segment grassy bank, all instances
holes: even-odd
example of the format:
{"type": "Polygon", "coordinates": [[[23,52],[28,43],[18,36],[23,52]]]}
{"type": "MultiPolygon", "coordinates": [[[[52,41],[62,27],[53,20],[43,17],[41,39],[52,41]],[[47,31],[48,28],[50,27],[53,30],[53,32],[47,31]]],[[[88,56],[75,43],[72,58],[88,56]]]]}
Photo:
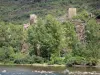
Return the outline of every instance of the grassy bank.
{"type": "MultiPolygon", "coordinates": [[[[64,64],[58,65],[60,64],[54,64],[50,65],[46,63],[41,64],[37,63],[31,64],[16,64],[12,63],[14,64],[9,63],[3,64],[5,63],[0,63],[0,66],[30,66],[43,67],[68,67],[68,66],[64,64]]],[[[71,67],[95,67],[100,68],[100,63],[97,63],[99,64],[95,66],[91,66],[81,65],[74,65],[71,67]]]]}
{"type": "Polygon", "coordinates": [[[37,63],[31,64],[13,64],[9,63],[3,64],[5,63],[0,63],[1,67],[2,65],[9,66],[9,65],[16,66],[35,66],[46,67],[50,67],[48,66],[53,67],[66,67],[66,65],[62,65],[64,64],[60,65],[57,64],[49,65],[46,63],[41,64],[37,63]]]}

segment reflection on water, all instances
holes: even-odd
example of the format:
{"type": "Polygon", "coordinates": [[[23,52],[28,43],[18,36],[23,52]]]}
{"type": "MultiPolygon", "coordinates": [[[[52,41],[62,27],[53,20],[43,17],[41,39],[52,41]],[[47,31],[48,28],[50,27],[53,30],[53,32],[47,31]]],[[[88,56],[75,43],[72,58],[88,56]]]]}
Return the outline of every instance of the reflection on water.
{"type": "MultiPolygon", "coordinates": [[[[0,75],[65,75],[63,73],[66,68],[67,67],[51,67],[53,66],[46,67],[42,67],[38,66],[40,67],[32,66],[24,66],[20,65],[18,66],[0,66],[0,75]]],[[[83,73],[90,72],[94,72],[95,70],[95,72],[100,74],[100,68],[97,68],[93,67],[95,68],[91,68],[87,67],[89,68],[82,67],[82,68],[77,67],[73,67],[71,68],[67,68],[69,71],[74,73],[75,72],[85,72],[83,73]]],[[[78,75],[77,73],[76,75],[78,75]]],[[[90,75],[89,73],[88,75],[90,75]]]]}

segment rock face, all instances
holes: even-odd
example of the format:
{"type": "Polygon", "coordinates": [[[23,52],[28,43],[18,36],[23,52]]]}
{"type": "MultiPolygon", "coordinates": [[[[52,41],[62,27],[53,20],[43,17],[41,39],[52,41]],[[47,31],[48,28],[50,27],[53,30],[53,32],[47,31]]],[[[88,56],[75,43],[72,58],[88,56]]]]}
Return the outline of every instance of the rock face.
{"type": "Polygon", "coordinates": [[[76,8],[69,8],[68,13],[68,18],[71,19],[75,16],[76,16],[76,8]]]}

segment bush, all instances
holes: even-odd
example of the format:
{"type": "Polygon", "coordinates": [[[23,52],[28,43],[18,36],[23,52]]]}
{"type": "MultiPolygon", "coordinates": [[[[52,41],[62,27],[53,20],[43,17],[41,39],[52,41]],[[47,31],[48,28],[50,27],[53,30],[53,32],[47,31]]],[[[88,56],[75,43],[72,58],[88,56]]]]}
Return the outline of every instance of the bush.
{"type": "Polygon", "coordinates": [[[85,10],[82,11],[76,16],[72,18],[76,19],[80,19],[82,21],[87,22],[89,18],[89,13],[85,10]]]}
{"type": "Polygon", "coordinates": [[[19,64],[28,64],[39,63],[43,63],[44,61],[45,60],[41,57],[33,55],[34,56],[30,56],[26,54],[27,55],[24,54],[18,53],[16,54],[14,60],[15,58],[14,63],[19,64]]]}
{"type": "Polygon", "coordinates": [[[21,53],[17,53],[13,55],[14,59],[14,63],[19,64],[23,64],[28,63],[28,59],[30,58],[27,58],[27,55],[21,53]]]}
{"type": "Polygon", "coordinates": [[[64,57],[60,57],[52,54],[51,58],[50,59],[49,64],[60,64],[58,65],[64,64],[64,60],[65,58],[64,57]]]}
{"type": "Polygon", "coordinates": [[[4,47],[0,48],[0,61],[4,61],[2,62],[6,63],[6,61],[10,61],[13,56],[12,55],[14,52],[12,47],[8,47],[2,46],[4,47]]]}
{"type": "Polygon", "coordinates": [[[43,63],[44,61],[45,60],[41,57],[39,56],[35,56],[35,55],[31,58],[33,58],[35,63],[43,63]]]}
{"type": "Polygon", "coordinates": [[[72,57],[68,58],[66,62],[67,64],[67,66],[80,65],[84,65],[86,60],[84,57],[75,56],[77,57],[72,57]]]}
{"type": "Polygon", "coordinates": [[[87,61],[86,65],[89,66],[96,66],[98,61],[97,59],[93,58],[87,58],[87,60],[85,61],[87,61]]]}
{"type": "Polygon", "coordinates": [[[19,58],[21,59],[16,59],[15,58],[14,63],[19,64],[24,64],[28,62],[28,61],[23,58],[19,58]]]}

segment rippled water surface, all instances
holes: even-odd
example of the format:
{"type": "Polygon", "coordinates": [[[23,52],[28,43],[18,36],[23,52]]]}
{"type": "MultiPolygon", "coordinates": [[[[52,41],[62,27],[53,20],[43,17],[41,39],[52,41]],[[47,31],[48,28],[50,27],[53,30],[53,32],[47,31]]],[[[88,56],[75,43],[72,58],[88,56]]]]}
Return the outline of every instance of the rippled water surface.
{"type": "Polygon", "coordinates": [[[20,73],[16,72],[9,72],[5,73],[0,73],[0,75],[61,75],[63,74],[55,73],[51,73],[53,74],[47,73],[39,73],[33,72],[35,73],[27,72],[18,72],[20,73]]]}
{"type": "Polygon", "coordinates": [[[94,72],[94,71],[98,73],[100,73],[100,68],[90,68],[80,67],[82,68],[76,67],[69,68],[63,67],[51,67],[53,66],[45,67],[40,67],[36,66],[38,67],[34,66],[24,66],[21,65],[17,66],[0,66],[0,75],[65,75],[63,74],[64,70],[68,69],[70,72],[80,71],[81,72],[94,72]]]}
{"type": "Polygon", "coordinates": [[[19,65],[21,66],[0,66],[0,75],[63,75],[61,72],[66,68],[62,67],[43,67],[29,66],[25,66],[19,65]],[[6,72],[5,73],[5,71],[6,71],[6,72]]]}

